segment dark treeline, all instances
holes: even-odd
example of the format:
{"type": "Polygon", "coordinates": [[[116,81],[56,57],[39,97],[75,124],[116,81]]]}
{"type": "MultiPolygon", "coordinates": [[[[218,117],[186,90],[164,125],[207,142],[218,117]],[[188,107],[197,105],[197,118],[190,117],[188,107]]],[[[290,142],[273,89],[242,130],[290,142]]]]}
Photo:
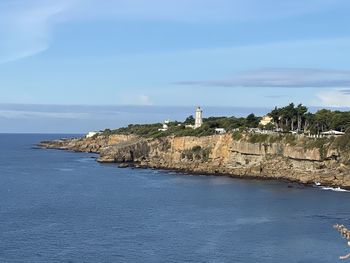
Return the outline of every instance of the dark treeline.
{"type": "Polygon", "coordinates": [[[268,115],[274,120],[263,127],[261,123],[262,117],[257,116],[252,113],[246,117],[214,117],[204,118],[202,127],[196,129],[186,128],[186,125],[193,125],[195,120],[192,115],[186,118],[184,122],[173,121],[168,124],[169,128],[167,131],[160,131],[162,123],[152,124],[132,124],[127,127],[111,130],[108,129],[103,132],[106,134],[134,134],[147,137],[162,137],[170,135],[181,136],[205,136],[215,134],[215,128],[223,128],[227,131],[239,130],[243,131],[252,128],[259,128],[267,130],[273,130],[281,132],[286,132],[294,131],[300,133],[318,134],[325,131],[332,130],[345,131],[350,128],[350,112],[333,111],[325,109],[320,110],[315,113],[309,112],[308,108],[300,104],[296,106],[292,103],[284,107],[275,107],[268,115]]]}
{"type": "MultiPolygon", "coordinates": [[[[215,117],[203,118],[203,125],[202,127],[207,129],[216,128],[225,128],[226,130],[230,130],[240,128],[254,128],[258,127],[261,119],[262,118],[257,116],[252,113],[245,118],[243,117],[238,118],[233,116],[234,117],[215,117]]],[[[194,124],[195,120],[193,116],[191,115],[185,120],[184,124],[194,124]]]]}
{"type": "Polygon", "coordinates": [[[223,128],[227,131],[231,131],[235,129],[239,129],[252,128],[258,127],[261,119],[253,114],[249,114],[246,118],[226,117],[211,117],[203,119],[203,124],[199,129],[186,128],[186,125],[193,125],[195,121],[194,117],[192,115],[186,118],[184,122],[173,121],[168,124],[169,129],[166,131],[158,131],[162,127],[162,123],[152,124],[132,124],[125,127],[114,130],[107,129],[102,133],[107,134],[133,134],[146,137],[150,137],[154,138],[167,136],[171,135],[180,136],[206,136],[215,134],[215,128],[223,128]]]}
{"type": "MultiPolygon", "coordinates": [[[[284,107],[276,107],[268,114],[273,120],[273,122],[267,125],[263,126],[260,123],[261,117],[256,116],[252,113],[245,118],[227,117],[212,117],[204,119],[204,124],[206,127],[213,128],[221,127],[230,130],[238,128],[242,129],[247,128],[261,128],[269,130],[274,130],[286,132],[294,131],[299,133],[306,132],[304,133],[318,134],[329,130],[346,131],[350,126],[350,112],[338,111],[332,111],[325,108],[314,113],[309,112],[308,108],[302,104],[296,105],[292,103],[284,107]]],[[[189,124],[194,121],[193,117],[191,116],[186,120],[189,124]]]]}
{"type": "Polygon", "coordinates": [[[296,106],[292,103],[287,106],[279,108],[275,107],[268,115],[273,118],[276,129],[281,129],[285,131],[309,132],[313,134],[316,134],[330,130],[346,131],[350,126],[350,112],[334,111],[329,110],[325,109],[320,110],[315,113],[308,112],[308,108],[300,104],[296,106]]]}

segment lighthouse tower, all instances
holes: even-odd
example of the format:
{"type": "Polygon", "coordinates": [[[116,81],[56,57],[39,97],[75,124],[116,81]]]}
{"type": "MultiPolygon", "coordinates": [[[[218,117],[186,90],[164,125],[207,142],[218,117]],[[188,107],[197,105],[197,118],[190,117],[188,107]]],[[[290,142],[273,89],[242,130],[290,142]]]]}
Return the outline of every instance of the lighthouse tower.
{"type": "Polygon", "coordinates": [[[202,118],[203,112],[201,108],[199,107],[197,107],[195,117],[195,122],[194,129],[196,129],[201,127],[203,123],[203,119],[202,118]]]}

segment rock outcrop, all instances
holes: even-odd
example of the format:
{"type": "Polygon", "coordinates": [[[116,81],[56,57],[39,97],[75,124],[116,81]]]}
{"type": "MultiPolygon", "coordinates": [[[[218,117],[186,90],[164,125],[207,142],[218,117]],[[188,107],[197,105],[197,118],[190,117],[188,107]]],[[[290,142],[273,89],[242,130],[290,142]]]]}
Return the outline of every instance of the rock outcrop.
{"type": "Polygon", "coordinates": [[[319,182],[324,185],[350,188],[350,168],[347,161],[344,162],[342,152],[329,146],[326,151],[318,147],[307,148],[300,144],[289,144],[283,141],[268,143],[263,142],[253,143],[243,138],[237,140],[230,134],[202,137],[167,137],[155,139],[150,139],[129,135],[115,135],[105,136],[101,135],[94,138],[69,139],[50,142],[42,142],[41,146],[45,148],[52,148],[68,150],[100,153],[99,162],[133,163],[144,167],[179,170],[196,173],[215,174],[221,174],[248,178],[281,179],[304,183],[310,183],[319,182]]]}

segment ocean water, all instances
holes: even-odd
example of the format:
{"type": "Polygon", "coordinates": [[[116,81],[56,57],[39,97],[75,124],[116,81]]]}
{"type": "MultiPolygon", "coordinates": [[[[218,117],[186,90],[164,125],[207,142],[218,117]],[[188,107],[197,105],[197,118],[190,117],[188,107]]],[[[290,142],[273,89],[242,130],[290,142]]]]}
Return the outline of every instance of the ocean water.
{"type": "Polygon", "coordinates": [[[53,150],[33,149],[33,145],[42,140],[58,138],[63,135],[11,135],[1,134],[0,142],[0,262],[244,262],[248,263],[265,262],[337,262],[339,256],[350,252],[350,248],[332,227],[336,222],[350,226],[350,192],[324,191],[318,188],[306,187],[273,181],[246,180],[209,176],[193,176],[166,171],[127,169],[119,169],[114,165],[103,165],[96,162],[93,154],[77,153],[53,150]]]}

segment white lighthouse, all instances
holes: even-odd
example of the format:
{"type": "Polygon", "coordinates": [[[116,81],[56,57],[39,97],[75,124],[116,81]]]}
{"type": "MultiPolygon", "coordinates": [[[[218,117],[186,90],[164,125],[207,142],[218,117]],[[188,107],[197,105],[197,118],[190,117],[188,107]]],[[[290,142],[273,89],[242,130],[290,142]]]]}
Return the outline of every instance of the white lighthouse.
{"type": "Polygon", "coordinates": [[[203,112],[201,108],[202,107],[197,107],[195,117],[195,122],[194,129],[200,128],[202,126],[203,122],[203,117],[202,119],[203,112]]]}

